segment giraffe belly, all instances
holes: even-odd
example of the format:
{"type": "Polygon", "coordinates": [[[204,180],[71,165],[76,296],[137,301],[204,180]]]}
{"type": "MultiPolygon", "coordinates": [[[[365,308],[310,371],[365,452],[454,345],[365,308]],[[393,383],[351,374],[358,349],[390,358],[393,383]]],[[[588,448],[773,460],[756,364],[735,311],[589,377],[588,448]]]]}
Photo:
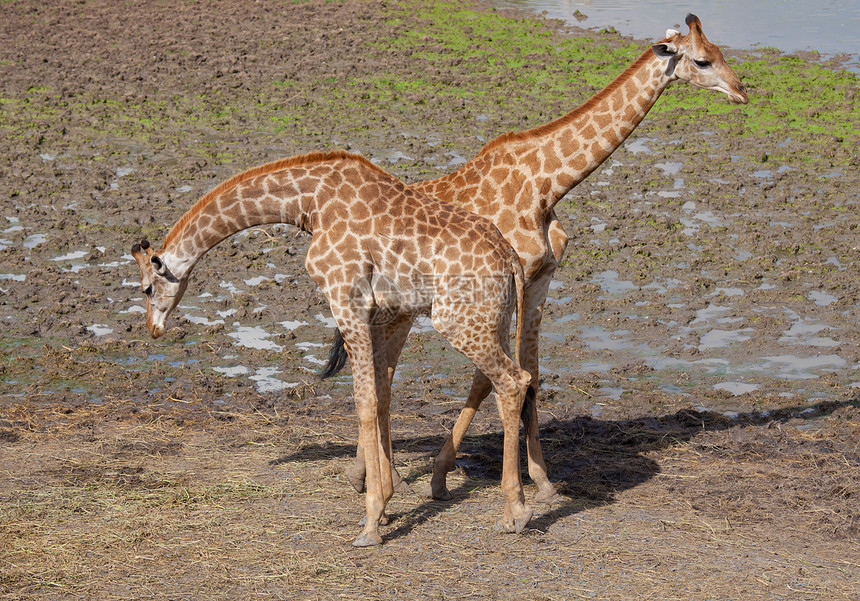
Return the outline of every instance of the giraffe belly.
{"type": "Polygon", "coordinates": [[[374,304],[378,312],[394,315],[413,314],[429,314],[432,306],[434,292],[433,277],[421,275],[405,278],[396,274],[390,274],[375,272],[371,280],[371,288],[374,304]]]}

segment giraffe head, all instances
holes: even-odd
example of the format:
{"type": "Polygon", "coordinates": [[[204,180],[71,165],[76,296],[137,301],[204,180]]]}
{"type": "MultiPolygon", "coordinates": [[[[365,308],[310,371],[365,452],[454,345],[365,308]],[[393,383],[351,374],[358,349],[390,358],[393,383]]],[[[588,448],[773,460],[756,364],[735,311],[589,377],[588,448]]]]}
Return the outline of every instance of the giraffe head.
{"type": "Polygon", "coordinates": [[[186,289],[188,281],[187,277],[181,279],[174,276],[161,257],[151,247],[149,242],[144,239],[138,244],[134,244],[131,251],[142,273],[141,288],[146,298],[147,310],[147,325],[152,337],[157,339],[165,332],[165,320],[178,304],[186,289]]]}
{"type": "Polygon", "coordinates": [[[703,32],[699,19],[693,13],[686,16],[686,23],[690,29],[689,33],[685,36],[674,30],[668,30],[665,39],[652,46],[655,55],[667,62],[666,71],[674,78],[680,79],[698,87],[721,92],[727,95],[730,101],[734,103],[744,104],[748,102],[746,88],[726,62],[719,48],[708,41],[703,32]]]}

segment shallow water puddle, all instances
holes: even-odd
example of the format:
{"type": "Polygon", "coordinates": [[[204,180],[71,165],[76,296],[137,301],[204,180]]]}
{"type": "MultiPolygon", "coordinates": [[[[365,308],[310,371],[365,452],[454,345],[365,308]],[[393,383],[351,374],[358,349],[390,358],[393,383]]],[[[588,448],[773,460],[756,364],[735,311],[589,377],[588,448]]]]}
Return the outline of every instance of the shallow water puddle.
{"type": "Polygon", "coordinates": [[[692,235],[698,232],[701,227],[702,223],[712,227],[718,227],[724,225],[724,220],[716,215],[710,210],[696,211],[697,207],[696,203],[692,201],[688,201],[682,206],[682,210],[691,216],[679,218],[680,223],[686,228],[681,232],[686,235],[692,235]]]}
{"type": "Polygon", "coordinates": [[[798,319],[789,329],[784,331],[782,337],[777,340],[782,344],[811,346],[818,347],[829,347],[838,346],[840,343],[832,338],[828,337],[817,336],[818,333],[827,330],[836,330],[832,326],[825,324],[813,322],[807,319],[798,319]]]}
{"type": "Polygon", "coordinates": [[[600,388],[599,392],[602,397],[608,398],[612,400],[620,400],[623,393],[624,393],[624,389],[620,387],[612,387],[606,386],[600,388]]]}
{"type": "Polygon", "coordinates": [[[337,328],[337,324],[333,317],[329,315],[325,315],[322,313],[317,313],[314,317],[326,327],[334,329],[337,328]]]}
{"type": "Polygon", "coordinates": [[[837,297],[827,293],[818,291],[811,291],[808,296],[810,300],[814,301],[817,306],[825,307],[840,300],[837,297]]]}
{"type": "Polygon", "coordinates": [[[67,268],[61,267],[61,271],[76,273],[89,266],[86,263],[80,260],[88,255],[88,251],[73,251],[49,260],[59,263],[69,264],[67,268]]]}
{"type": "MultiPolygon", "coordinates": [[[[253,375],[248,376],[248,379],[255,382],[257,390],[262,393],[271,392],[276,392],[295,387],[300,383],[296,382],[285,382],[274,377],[276,374],[283,373],[275,367],[263,367],[257,369],[253,375]]],[[[242,364],[237,366],[213,367],[213,370],[226,376],[232,378],[246,375],[251,373],[250,369],[242,364]]]]}
{"type": "Polygon", "coordinates": [[[597,222],[590,225],[592,232],[596,234],[601,233],[606,230],[607,224],[603,222],[596,218],[592,218],[592,221],[597,222]]]}
{"type": "Polygon", "coordinates": [[[262,350],[282,351],[283,347],[267,339],[273,335],[258,326],[242,326],[237,322],[233,324],[236,330],[227,335],[236,340],[238,345],[248,348],[262,350]]]}
{"type": "Polygon", "coordinates": [[[735,396],[737,396],[753,392],[759,389],[758,385],[741,382],[723,382],[712,386],[716,390],[723,390],[735,396]]]}
{"type": "Polygon", "coordinates": [[[31,234],[25,239],[23,243],[23,247],[27,250],[32,250],[37,246],[47,241],[47,234],[31,234]]]}
{"type": "Polygon", "coordinates": [[[714,320],[718,323],[723,324],[741,320],[741,318],[725,317],[718,317],[723,313],[734,310],[732,308],[718,305],[711,303],[707,308],[703,309],[697,310],[695,319],[690,323],[693,325],[702,322],[708,322],[714,320]]]}
{"type": "Polygon", "coordinates": [[[225,367],[213,367],[213,370],[224,375],[228,377],[236,377],[250,373],[250,369],[245,366],[241,365],[235,365],[237,366],[225,367]]]}
{"type": "Polygon", "coordinates": [[[770,356],[762,358],[763,365],[762,370],[775,372],[777,377],[789,380],[812,379],[817,378],[820,371],[835,371],[848,365],[845,360],[837,355],[828,355],[812,357],[801,357],[788,355],[770,356]]]}
{"type": "Polygon", "coordinates": [[[112,182],[109,185],[110,190],[118,190],[119,186],[119,179],[128,175],[134,172],[134,169],[130,167],[121,167],[117,168],[115,173],[116,179],[112,182]]]}
{"type": "Polygon", "coordinates": [[[272,278],[265,276],[256,276],[256,277],[244,280],[244,283],[248,286],[252,287],[259,286],[262,282],[272,281],[272,278]]]}
{"type": "Polygon", "coordinates": [[[630,333],[629,330],[608,331],[600,326],[582,328],[580,336],[587,348],[591,350],[626,350],[634,348],[634,344],[623,338],[630,333]]]}
{"type": "Polygon", "coordinates": [[[745,296],[745,292],[742,288],[728,287],[717,287],[714,292],[708,296],[715,296],[719,295],[728,296],[745,296]]]}
{"type": "Polygon", "coordinates": [[[653,290],[658,294],[663,295],[667,294],[669,290],[682,287],[684,283],[683,281],[675,278],[668,278],[663,282],[656,280],[643,286],[642,289],[649,290],[653,290]]]}
{"type": "MultiPolygon", "coordinates": [[[[565,304],[571,301],[574,298],[571,296],[555,297],[548,294],[546,302],[549,304],[565,304]]],[[[561,281],[553,279],[550,283],[548,289],[550,292],[552,291],[565,290],[565,285],[561,281]]]]}
{"type": "Polygon", "coordinates": [[[24,227],[20,223],[20,219],[16,217],[6,217],[6,219],[10,224],[8,228],[2,231],[2,233],[12,233],[22,231],[24,227]]]}
{"type": "Polygon", "coordinates": [[[706,333],[700,337],[700,343],[698,347],[700,351],[717,348],[725,348],[737,343],[749,340],[753,331],[752,327],[736,330],[726,330],[714,329],[706,333]]]}
{"type": "Polygon", "coordinates": [[[325,344],[317,342],[306,341],[297,343],[295,346],[306,353],[303,357],[304,360],[317,365],[325,365],[326,361],[319,358],[310,351],[313,349],[320,349],[329,346],[325,344]]]}
{"type": "Polygon", "coordinates": [[[94,324],[85,328],[96,336],[103,336],[114,332],[114,329],[106,325],[102,324],[94,324]]]}
{"type": "Polygon", "coordinates": [[[185,313],[183,317],[192,323],[198,325],[208,326],[221,324],[225,323],[223,319],[211,320],[206,317],[194,315],[189,313],[185,313]]]}
{"type": "Polygon", "coordinates": [[[219,287],[226,290],[232,294],[239,294],[240,290],[231,282],[223,281],[219,283],[219,287]]]}
{"type": "Polygon", "coordinates": [[[295,387],[300,383],[296,382],[285,382],[274,377],[276,374],[283,373],[275,367],[263,367],[257,369],[255,374],[249,377],[249,379],[256,382],[256,386],[259,392],[276,392],[295,387]]]}
{"type": "Polygon", "coordinates": [[[117,312],[123,314],[146,314],[146,308],[140,305],[132,305],[127,308],[117,312]]]}
{"type": "Polygon", "coordinates": [[[627,151],[636,154],[643,153],[650,154],[654,152],[648,147],[648,143],[654,141],[654,138],[642,137],[638,137],[634,139],[625,142],[624,146],[627,151]]]}
{"type": "Polygon", "coordinates": [[[62,262],[75,261],[84,257],[89,253],[86,251],[72,251],[72,252],[56,257],[55,257],[50,260],[57,262],[62,262]]]}
{"type": "MultiPolygon", "coordinates": [[[[69,265],[66,267],[60,267],[61,271],[66,272],[77,273],[83,269],[93,267],[117,267],[123,263],[120,261],[109,263],[90,263],[81,260],[88,256],[91,251],[81,250],[76,251],[72,251],[63,255],[49,259],[56,263],[69,265]]],[[[102,254],[106,252],[106,247],[98,246],[92,248],[102,254]]]]}
{"type": "Polygon", "coordinates": [[[601,289],[610,294],[621,294],[640,289],[632,281],[622,280],[619,279],[620,276],[618,272],[613,270],[608,270],[592,277],[591,282],[599,285],[601,289]]]}
{"type": "Polygon", "coordinates": [[[431,332],[435,331],[432,321],[428,316],[424,315],[420,315],[416,317],[415,321],[410,330],[410,333],[422,333],[431,332]]]}

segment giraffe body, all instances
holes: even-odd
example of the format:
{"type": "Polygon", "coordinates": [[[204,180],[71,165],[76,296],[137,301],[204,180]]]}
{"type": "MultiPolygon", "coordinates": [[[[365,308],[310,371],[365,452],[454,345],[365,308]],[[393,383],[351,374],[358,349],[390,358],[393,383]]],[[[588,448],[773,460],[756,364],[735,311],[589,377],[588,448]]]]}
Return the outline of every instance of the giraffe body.
{"type": "Polygon", "coordinates": [[[411,323],[416,314],[430,314],[434,327],[488,376],[496,390],[505,443],[502,488],[507,503],[501,523],[508,531],[521,531],[532,515],[524,500],[518,465],[518,419],[530,376],[508,357],[508,335],[512,309],[518,307],[518,337],[522,321],[523,273],[515,252],[491,223],[467,211],[412,190],[362,157],[343,152],[299,156],[251,169],[219,185],[194,205],[172,228],[160,250],[154,251],[146,240],[131,250],[142,272],[142,287],[147,299],[147,325],[154,338],[163,334],[167,317],[180,301],[194,266],[216,244],[240,230],[266,223],[286,222],[313,234],[305,262],[309,273],[327,297],[353,367],[354,397],[359,418],[359,446],[367,460],[366,523],[354,545],[363,546],[381,543],[377,527],[385,520],[384,507],[393,493],[389,424],[390,372],[397,360],[386,343],[386,331],[411,323]]]}
{"type": "MultiPolygon", "coordinates": [[[[682,80],[694,86],[724,93],[732,103],[747,103],[746,89],[725,61],[720,50],[705,38],[699,19],[689,14],[686,21],[691,30],[685,36],[672,29],[600,92],[579,107],[552,122],[521,132],[505,134],[488,143],[479,154],[454,172],[434,180],[415,183],[409,187],[464,208],[493,222],[515,249],[525,270],[526,288],[521,364],[532,376],[524,410],[530,476],[539,487],[538,501],[555,499],[555,487],[549,482],[538,438],[538,417],[534,400],[539,383],[538,346],[539,331],[549,286],[569,240],[555,213],[554,205],[609,157],[636,128],[670,83],[682,80]]],[[[449,497],[445,482],[447,473],[453,465],[456,450],[478,407],[491,390],[489,382],[477,371],[466,404],[436,461],[429,494],[442,500],[449,497]]],[[[353,485],[361,487],[362,457],[350,471],[353,485]]],[[[391,347],[404,344],[407,331],[390,331],[391,347]]]]}

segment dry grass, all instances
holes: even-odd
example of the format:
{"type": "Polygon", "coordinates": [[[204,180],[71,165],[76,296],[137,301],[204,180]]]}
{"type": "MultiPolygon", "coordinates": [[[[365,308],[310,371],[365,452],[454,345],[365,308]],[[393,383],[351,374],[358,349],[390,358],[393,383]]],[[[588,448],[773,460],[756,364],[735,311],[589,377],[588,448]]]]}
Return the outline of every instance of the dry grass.
{"type": "MultiPolygon", "coordinates": [[[[349,546],[364,506],[340,475],[354,448],[347,443],[354,420],[331,415],[312,420],[313,429],[294,425],[290,419],[249,409],[225,417],[193,403],[144,409],[134,402],[116,402],[68,410],[46,403],[39,407],[3,406],[3,419],[16,439],[3,447],[0,492],[0,558],[3,599],[216,599],[251,598],[284,599],[385,598],[514,598],[526,590],[533,599],[609,597],[659,599],[725,598],[774,599],[855,599],[860,565],[852,557],[858,533],[858,464],[847,445],[834,443],[833,433],[857,437],[857,407],[847,403],[822,419],[830,434],[798,430],[779,422],[769,425],[729,423],[687,412],[661,420],[553,422],[544,428],[549,444],[557,443],[550,460],[570,501],[538,510],[531,529],[519,537],[498,534],[492,529],[502,505],[495,473],[500,444],[496,432],[471,437],[464,446],[464,467],[451,474],[452,503],[429,502],[413,495],[396,495],[383,548],[356,551],[349,546]],[[706,428],[692,434],[683,424],[699,420],[706,428]]],[[[397,457],[401,472],[413,483],[427,478],[427,457],[415,442],[397,457]]]]}

